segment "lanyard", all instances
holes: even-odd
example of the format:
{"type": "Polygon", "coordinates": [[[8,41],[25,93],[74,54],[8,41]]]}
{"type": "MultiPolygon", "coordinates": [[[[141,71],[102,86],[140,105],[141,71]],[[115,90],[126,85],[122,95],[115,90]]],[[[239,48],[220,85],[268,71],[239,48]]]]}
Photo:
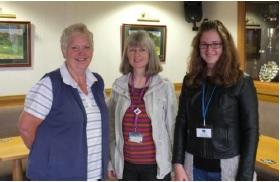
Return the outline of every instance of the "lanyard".
{"type": "Polygon", "coordinates": [[[201,98],[202,105],[201,103],[202,108],[203,124],[203,126],[206,126],[206,117],[208,110],[209,105],[212,99],[214,92],[216,88],[216,86],[214,87],[212,91],[209,99],[205,107],[205,101],[206,103],[205,98],[205,83],[202,83],[202,100],[201,98]]]}
{"type": "MultiPolygon", "coordinates": [[[[137,131],[137,127],[138,117],[142,111],[141,111],[139,107],[137,107],[137,105],[132,103],[131,105],[131,109],[134,113],[135,114],[134,119],[134,128],[135,132],[137,131]]],[[[145,86],[142,88],[141,89],[140,95],[139,96],[138,103],[141,102],[142,97],[143,98],[146,87],[148,84],[149,79],[150,81],[150,77],[147,77],[145,82],[145,86]]],[[[133,97],[135,93],[134,81],[134,77],[133,73],[130,80],[131,86],[131,97],[133,97]]]]}
{"type": "MultiPolygon", "coordinates": [[[[140,102],[144,95],[145,87],[146,87],[149,80],[149,77],[147,77],[145,83],[145,85],[142,89],[141,87],[141,91],[139,97],[138,102],[140,102]]],[[[134,76],[133,73],[130,80],[131,86],[131,95],[134,96],[135,92],[134,80],[134,76]]]]}

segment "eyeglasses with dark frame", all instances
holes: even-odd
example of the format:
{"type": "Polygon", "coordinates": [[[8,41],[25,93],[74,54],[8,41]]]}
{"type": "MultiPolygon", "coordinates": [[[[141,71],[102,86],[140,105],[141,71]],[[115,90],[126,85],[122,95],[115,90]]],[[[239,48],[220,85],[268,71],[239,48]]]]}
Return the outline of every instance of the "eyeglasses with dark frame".
{"type": "Polygon", "coordinates": [[[199,48],[202,49],[206,49],[210,47],[212,49],[218,49],[222,47],[222,43],[220,42],[215,42],[210,44],[204,43],[200,43],[199,48]]]}

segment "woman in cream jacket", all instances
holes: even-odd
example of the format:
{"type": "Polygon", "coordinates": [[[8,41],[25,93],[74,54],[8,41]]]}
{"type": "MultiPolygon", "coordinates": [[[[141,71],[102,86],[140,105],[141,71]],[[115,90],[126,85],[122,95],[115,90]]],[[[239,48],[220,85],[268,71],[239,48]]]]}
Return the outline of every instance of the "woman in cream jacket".
{"type": "Polygon", "coordinates": [[[173,135],[176,114],[177,110],[177,102],[173,84],[160,76],[158,74],[162,69],[157,55],[155,51],[155,46],[147,33],[143,31],[139,31],[131,34],[128,39],[125,46],[120,70],[124,74],[120,78],[116,79],[112,87],[112,96],[109,102],[110,122],[110,145],[112,168],[109,172],[109,176],[115,176],[119,179],[135,181],[140,180],[146,180],[150,181],[159,179],[164,180],[171,180],[171,176],[172,164],[171,166],[173,135]]]}

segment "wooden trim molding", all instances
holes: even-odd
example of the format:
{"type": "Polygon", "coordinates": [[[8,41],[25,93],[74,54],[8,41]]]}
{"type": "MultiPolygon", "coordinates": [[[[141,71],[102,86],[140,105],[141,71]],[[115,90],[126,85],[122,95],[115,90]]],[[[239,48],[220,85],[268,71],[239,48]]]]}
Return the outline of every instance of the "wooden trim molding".
{"type": "MultiPolygon", "coordinates": [[[[16,95],[12,96],[0,96],[0,104],[1,108],[2,106],[17,105],[22,105],[24,104],[25,96],[26,95],[16,95]]],[[[176,83],[174,84],[176,92],[179,91],[180,93],[181,89],[181,85],[183,84],[179,83],[176,83]]],[[[110,95],[112,91],[112,89],[110,88],[106,88],[105,91],[106,96],[110,96],[110,95]]]]}
{"type": "MultiPolygon", "coordinates": [[[[178,93],[182,92],[181,91],[182,83],[174,83],[175,92],[178,93]]],[[[112,89],[110,88],[106,88],[105,91],[106,96],[110,96],[111,95],[112,89]]]]}
{"type": "Polygon", "coordinates": [[[9,106],[18,105],[22,105],[24,104],[25,96],[26,95],[15,95],[13,96],[0,96],[0,107],[9,106]]]}
{"type": "Polygon", "coordinates": [[[237,39],[237,47],[239,56],[240,64],[241,69],[244,70],[245,66],[245,32],[245,19],[246,15],[245,2],[243,1],[238,1],[238,22],[237,39]]]}
{"type": "Polygon", "coordinates": [[[279,97],[278,96],[274,96],[263,94],[257,94],[258,100],[260,101],[271,102],[275,103],[279,103],[279,97]]]}
{"type": "MultiPolygon", "coordinates": [[[[279,94],[278,96],[279,90],[279,85],[274,83],[267,83],[258,81],[254,81],[255,86],[257,90],[258,98],[259,100],[273,102],[278,103],[279,101],[279,94]]],[[[0,107],[18,105],[24,105],[25,95],[15,95],[13,96],[0,96],[0,107]]],[[[181,92],[182,84],[183,83],[174,83],[174,86],[176,93],[180,93],[181,92]]],[[[112,89],[110,88],[106,88],[105,91],[106,96],[110,96],[112,89]]]]}
{"type": "Polygon", "coordinates": [[[109,97],[111,95],[112,89],[110,88],[106,88],[105,91],[106,96],[109,97]]]}
{"type": "Polygon", "coordinates": [[[175,91],[175,92],[179,92],[180,93],[181,92],[182,84],[183,83],[174,83],[175,91]]]}
{"type": "Polygon", "coordinates": [[[279,84],[277,83],[266,82],[254,81],[255,86],[257,91],[258,97],[259,100],[264,101],[270,102],[279,103],[279,84]]]}
{"type": "MultiPolygon", "coordinates": [[[[25,96],[26,95],[15,95],[13,96],[0,96],[0,107],[7,106],[18,105],[22,105],[24,104],[25,96]]],[[[180,92],[181,91],[181,87],[183,85],[180,83],[175,83],[174,85],[176,92],[180,92]]],[[[112,89],[110,88],[106,88],[105,91],[106,96],[110,96],[110,95],[112,91],[112,89]]]]}
{"type": "Polygon", "coordinates": [[[264,94],[273,96],[277,96],[278,98],[279,90],[279,84],[275,83],[267,82],[254,81],[254,83],[257,89],[257,92],[260,94],[264,94]]]}

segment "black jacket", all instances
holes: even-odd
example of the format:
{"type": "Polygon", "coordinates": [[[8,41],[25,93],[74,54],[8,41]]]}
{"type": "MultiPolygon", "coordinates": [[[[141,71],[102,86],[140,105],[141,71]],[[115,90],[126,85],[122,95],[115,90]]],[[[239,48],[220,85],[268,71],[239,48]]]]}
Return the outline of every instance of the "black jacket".
{"type": "MultiPolygon", "coordinates": [[[[180,163],[184,165],[185,151],[200,157],[210,159],[222,159],[231,158],[240,154],[240,160],[236,180],[253,180],[253,175],[259,134],[258,129],[258,103],[256,95],[256,91],[252,79],[248,76],[244,76],[234,86],[228,87],[217,86],[209,106],[206,118],[206,124],[212,128],[212,138],[210,139],[196,137],[196,128],[201,127],[203,123],[201,107],[201,101],[202,91],[201,87],[197,88],[185,85],[188,77],[186,75],[184,79],[180,97],[179,98],[179,108],[176,120],[175,132],[174,136],[173,163],[180,163]]],[[[207,102],[214,87],[214,86],[206,83],[205,97],[207,102]]]]}

